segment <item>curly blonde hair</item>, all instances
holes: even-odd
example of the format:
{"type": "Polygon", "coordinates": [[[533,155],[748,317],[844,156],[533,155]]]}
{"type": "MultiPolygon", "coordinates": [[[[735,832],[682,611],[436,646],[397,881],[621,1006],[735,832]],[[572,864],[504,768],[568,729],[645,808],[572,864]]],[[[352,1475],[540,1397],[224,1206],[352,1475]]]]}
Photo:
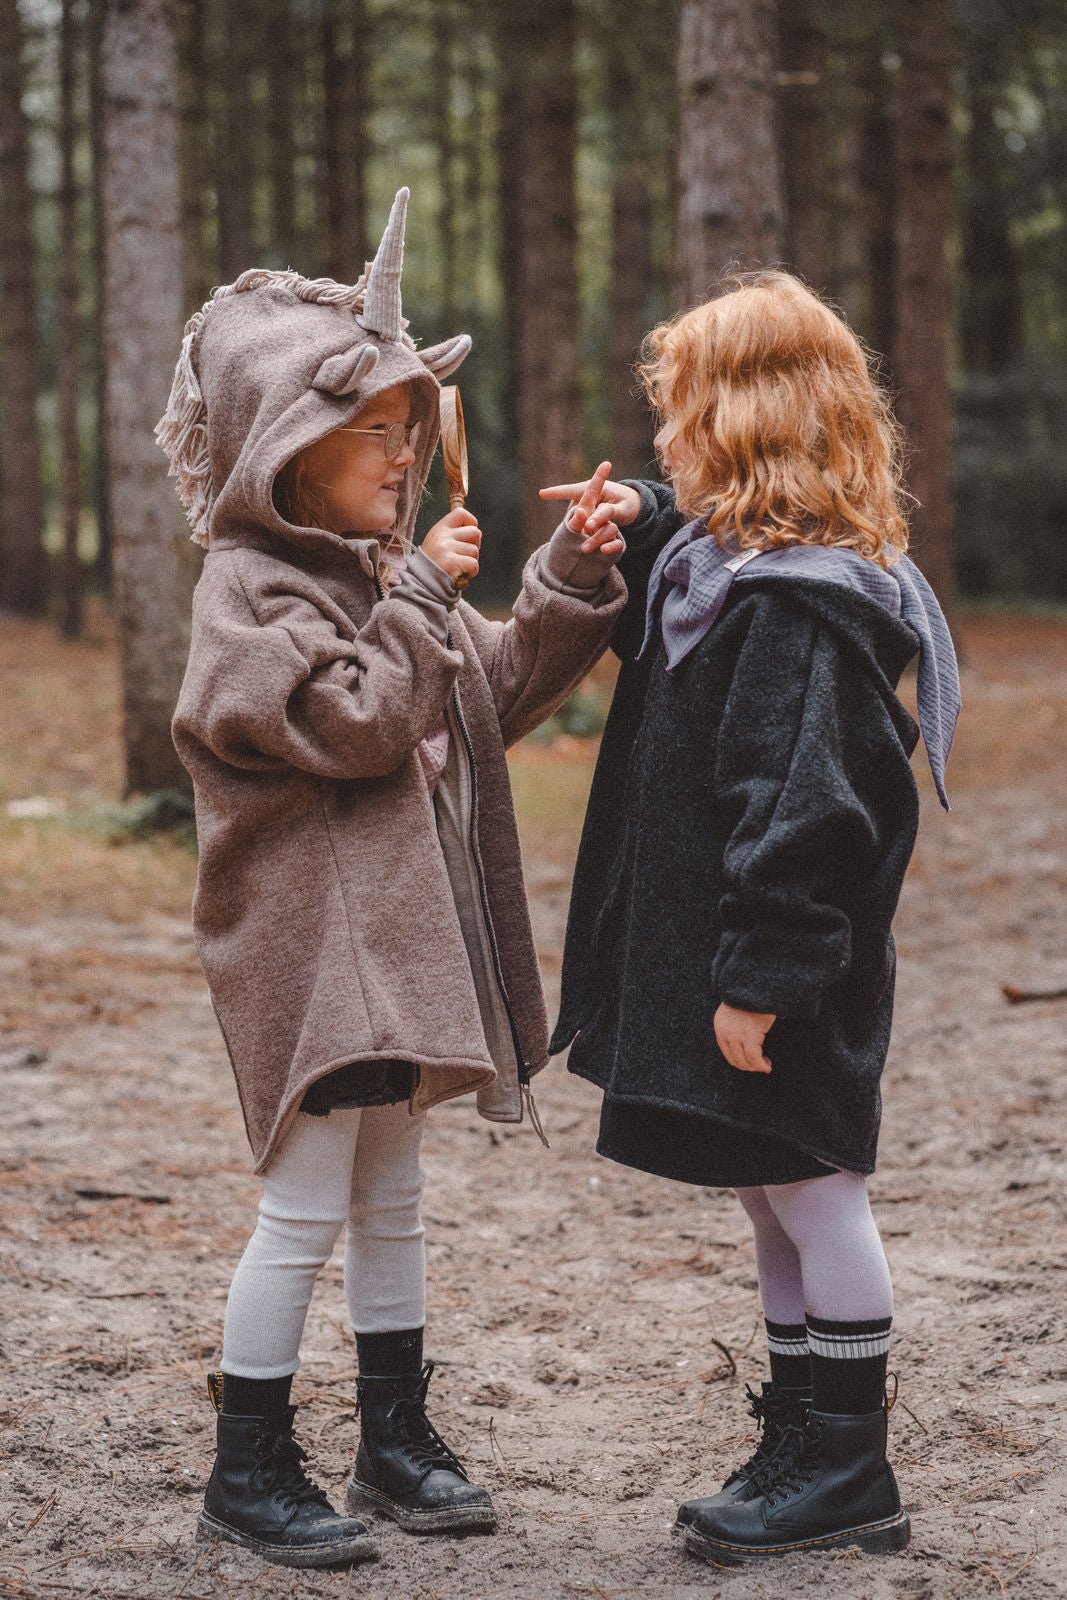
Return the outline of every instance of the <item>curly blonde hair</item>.
{"type": "Polygon", "coordinates": [[[775,270],[732,277],[723,295],[655,327],[645,338],[638,372],[655,411],[671,431],[669,469],[680,509],[690,516],[708,515],[708,531],[722,543],[729,536],[742,548],[814,543],[848,549],[887,568],[908,545],[902,472],[902,433],[876,375],[874,361],[842,318],[793,275],[775,270]]]}

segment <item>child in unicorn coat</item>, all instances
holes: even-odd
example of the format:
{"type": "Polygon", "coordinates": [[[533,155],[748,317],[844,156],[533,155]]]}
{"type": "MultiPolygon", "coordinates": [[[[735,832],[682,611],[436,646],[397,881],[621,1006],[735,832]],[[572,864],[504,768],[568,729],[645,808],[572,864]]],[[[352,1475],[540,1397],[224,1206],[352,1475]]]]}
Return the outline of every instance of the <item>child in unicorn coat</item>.
{"type": "Polygon", "coordinates": [[[558,706],[605,645],[625,598],[613,561],[624,548],[614,527],[585,540],[565,526],[526,562],[521,591],[507,622],[487,622],[460,595],[478,569],[479,527],[472,512],[453,510],[412,549],[412,526],[438,436],[439,383],[468,353],[467,335],[421,351],[407,334],[399,297],[407,190],[400,191],[374,263],[356,286],[255,269],[219,291],[188,325],[168,410],[157,430],[206,559],[194,600],[191,652],[172,731],[195,788],[200,864],[193,912],[197,946],[232,1062],[263,1200],[228,1299],[220,1370],[208,1383],[217,1412],[218,1452],[200,1519],[201,1530],[289,1565],[322,1565],[374,1556],[374,1542],[355,1514],[371,1507],[416,1533],[491,1530],[495,1511],[425,1415],[431,1363],[424,1364],[425,1261],[419,1144],[428,1111],[443,1099],[473,1093],[484,1118],[518,1123],[532,1103],[529,1080],[547,1061],[547,1019],[531,932],[504,751],[558,706]],[[344,1516],[306,1474],[289,1398],[310,1293],[341,1229],[345,1227],[345,1288],[356,1338],[361,1439],[344,1516]]]}

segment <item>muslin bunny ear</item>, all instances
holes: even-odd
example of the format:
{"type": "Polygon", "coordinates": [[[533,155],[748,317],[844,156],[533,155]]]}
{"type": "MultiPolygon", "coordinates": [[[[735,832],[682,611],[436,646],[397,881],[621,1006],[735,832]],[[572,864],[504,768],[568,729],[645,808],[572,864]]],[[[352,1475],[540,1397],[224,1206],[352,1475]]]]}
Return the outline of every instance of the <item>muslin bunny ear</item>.
{"type": "Polygon", "coordinates": [[[363,380],[369,376],[378,363],[379,349],[362,341],[351,348],[328,358],[323,362],[312,382],[312,388],[339,396],[344,396],[353,392],[363,380]]]}
{"type": "Polygon", "coordinates": [[[443,379],[455,371],[466,357],[472,346],[471,336],[465,334],[461,334],[439,344],[417,352],[420,359],[438,379],[443,379]]]}
{"type": "Polygon", "coordinates": [[[403,263],[406,212],[410,191],[404,186],[397,192],[388,222],[369,274],[362,313],[356,319],[363,327],[385,339],[399,340],[402,328],[400,283],[403,263]]]}

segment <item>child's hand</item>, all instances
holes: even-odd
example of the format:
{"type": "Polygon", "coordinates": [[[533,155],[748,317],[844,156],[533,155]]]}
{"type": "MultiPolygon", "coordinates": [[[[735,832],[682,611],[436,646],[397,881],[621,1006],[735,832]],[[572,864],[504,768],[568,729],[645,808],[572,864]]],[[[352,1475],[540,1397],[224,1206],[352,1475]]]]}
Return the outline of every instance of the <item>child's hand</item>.
{"type": "Polygon", "coordinates": [[[741,1071],[768,1073],[772,1070],[771,1060],[763,1053],[764,1038],[776,1019],[775,1014],[756,1013],[735,1008],[723,1002],[719,1005],[714,1018],[714,1030],[719,1048],[730,1065],[741,1071]]]}
{"type": "Polygon", "coordinates": [[[618,529],[634,522],[640,511],[640,497],[636,490],[608,478],[611,462],[602,462],[590,479],[583,482],[551,486],[539,490],[539,497],[545,499],[567,499],[572,502],[566,521],[573,532],[585,534],[582,546],[583,554],[599,548],[607,555],[620,555],[624,547],[618,529]]]}
{"type": "Polygon", "coordinates": [[[464,508],[456,508],[431,527],[425,536],[420,547],[425,554],[447,573],[449,577],[461,587],[479,572],[479,551],[482,535],[475,514],[464,508]]]}

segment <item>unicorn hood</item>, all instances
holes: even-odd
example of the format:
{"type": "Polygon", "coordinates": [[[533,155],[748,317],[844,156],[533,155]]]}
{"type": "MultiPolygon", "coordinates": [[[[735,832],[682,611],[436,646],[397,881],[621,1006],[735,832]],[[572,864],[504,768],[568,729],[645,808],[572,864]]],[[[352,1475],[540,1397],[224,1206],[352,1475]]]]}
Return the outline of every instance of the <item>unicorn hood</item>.
{"type": "Polygon", "coordinates": [[[410,384],[416,458],[402,484],[393,536],[407,548],[439,433],[439,381],[457,369],[472,344],[466,333],[418,351],[402,316],[400,286],[408,189],[398,191],[378,252],[355,286],[324,279],[309,280],[292,271],[250,270],[219,290],[187,323],[167,410],[155,429],[198,544],[206,548],[221,537],[239,542],[264,530],[307,548],[338,543],[339,534],[287,522],[273,501],[274,482],[285,465],[303,449],[354,418],[375,396],[399,383],[410,384]]]}

